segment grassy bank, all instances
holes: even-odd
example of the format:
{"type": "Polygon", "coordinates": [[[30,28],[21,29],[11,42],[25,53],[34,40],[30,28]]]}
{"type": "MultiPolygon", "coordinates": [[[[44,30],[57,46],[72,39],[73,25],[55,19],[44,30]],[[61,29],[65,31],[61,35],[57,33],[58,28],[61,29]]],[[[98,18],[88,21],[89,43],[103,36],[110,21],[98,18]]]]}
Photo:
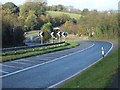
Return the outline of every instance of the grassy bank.
{"type": "Polygon", "coordinates": [[[47,53],[51,52],[58,51],[66,49],[72,48],[79,45],[79,43],[77,42],[69,42],[67,43],[59,45],[61,46],[57,45],[44,47],[41,48],[41,47],[31,49],[27,49],[15,51],[13,51],[2,53],[2,59],[0,59],[1,61],[0,62],[3,62],[13,60],[22,58],[27,57],[38,55],[47,53]]]}
{"type": "MultiPolygon", "coordinates": [[[[84,71],[80,74],[73,78],[67,81],[61,85],[60,86],[59,88],[104,88],[108,86],[112,81],[113,76],[117,73],[118,65],[118,51],[120,51],[120,47],[119,50],[117,50],[106,57],[100,61],[96,64],[84,71]]],[[[120,61],[119,64],[120,66],[120,61]]]]}

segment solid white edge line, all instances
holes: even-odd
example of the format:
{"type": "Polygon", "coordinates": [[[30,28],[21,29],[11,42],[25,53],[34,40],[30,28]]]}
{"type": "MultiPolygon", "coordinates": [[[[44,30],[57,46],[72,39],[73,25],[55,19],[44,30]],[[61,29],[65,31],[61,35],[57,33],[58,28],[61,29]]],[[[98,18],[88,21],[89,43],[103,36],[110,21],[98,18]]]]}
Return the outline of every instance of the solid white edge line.
{"type": "MultiPolygon", "coordinates": [[[[101,57],[100,59],[95,62],[91,64],[87,67],[82,70],[81,70],[78,72],[67,78],[55,84],[48,87],[49,88],[55,88],[55,86],[57,86],[64,82],[77,75],[84,71],[90,67],[98,62],[103,58],[101,57]]],[[[109,43],[112,45],[108,52],[104,55],[107,56],[112,49],[113,48],[113,44],[114,43],[108,42],[109,43]]]]}
{"type": "Polygon", "coordinates": [[[88,49],[94,46],[96,44],[93,43],[92,45],[86,48],[81,50],[74,53],[69,54],[59,58],[57,58],[47,62],[35,65],[24,69],[13,72],[2,76],[0,76],[0,78],[3,78],[17,73],[27,70],[40,66],[45,64],[53,62],[59,60],[68,56],[75,55],[73,54],[79,53],[88,49]]]}

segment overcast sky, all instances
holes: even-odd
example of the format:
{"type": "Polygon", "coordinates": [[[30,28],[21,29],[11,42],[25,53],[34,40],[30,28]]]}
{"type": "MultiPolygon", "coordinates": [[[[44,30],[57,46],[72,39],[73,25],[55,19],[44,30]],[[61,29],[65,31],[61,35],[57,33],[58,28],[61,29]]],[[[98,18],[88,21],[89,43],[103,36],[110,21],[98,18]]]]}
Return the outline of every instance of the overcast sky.
{"type": "MultiPolygon", "coordinates": [[[[54,5],[61,4],[67,6],[74,6],[75,8],[79,8],[81,10],[85,9],[83,8],[88,8],[89,10],[94,9],[101,10],[99,11],[104,10],[112,10],[110,9],[114,10],[118,10],[118,3],[120,0],[46,0],[48,1],[48,5],[54,5]]],[[[1,0],[0,3],[3,3],[1,4],[8,2],[12,2],[17,5],[20,5],[24,3],[26,1],[24,0],[1,0]]]]}

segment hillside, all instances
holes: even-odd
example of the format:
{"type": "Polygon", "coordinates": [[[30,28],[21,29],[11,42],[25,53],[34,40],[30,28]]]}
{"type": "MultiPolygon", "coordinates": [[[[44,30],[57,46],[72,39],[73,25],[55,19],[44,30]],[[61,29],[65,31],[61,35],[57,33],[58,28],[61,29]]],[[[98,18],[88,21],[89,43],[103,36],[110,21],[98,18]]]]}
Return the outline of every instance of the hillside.
{"type": "Polygon", "coordinates": [[[47,11],[52,17],[56,17],[61,15],[64,14],[65,14],[71,17],[72,18],[76,19],[76,20],[80,19],[81,15],[77,14],[64,12],[54,11],[47,11]]]}

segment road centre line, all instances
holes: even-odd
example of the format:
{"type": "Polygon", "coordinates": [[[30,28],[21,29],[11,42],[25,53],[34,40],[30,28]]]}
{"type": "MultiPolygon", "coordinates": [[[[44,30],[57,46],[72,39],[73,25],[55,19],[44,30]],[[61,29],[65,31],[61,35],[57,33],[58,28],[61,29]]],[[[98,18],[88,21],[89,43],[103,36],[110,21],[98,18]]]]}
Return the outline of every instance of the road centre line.
{"type": "MultiPolygon", "coordinates": [[[[81,70],[69,77],[57,83],[50,86],[46,89],[45,90],[49,89],[50,88],[55,88],[55,86],[57,86],[66,81],[70,79],[71,78],[72,78],[77,75],[84,71],[93,65],[100,61],[103,57],[100,58],[100,59],[95,62],[91,64],[87,67],[82,70],[81,70]]],[[[105,55],[106,57],[112,49],[113,47],[113,43],[109,42],[112,46],[111,47],[105,55]]]]}
{"type": "Polygon", "coordinates": [[[76,52],[69,54],[59,58],[57,58],[47,62],[39,64],[26,68],[24,68],[24,69],[13,72],[2,76],[0,76],[0,78],[3,78],[8,76],[13,75],[20,72],[34,68],[38,67],[39,66],[53,62],[61,59],[75,54],[82,52],[88,49],[93,47],[94,46],[95,46],[94,42],[92,45],[86,48],[76,52]]]}

